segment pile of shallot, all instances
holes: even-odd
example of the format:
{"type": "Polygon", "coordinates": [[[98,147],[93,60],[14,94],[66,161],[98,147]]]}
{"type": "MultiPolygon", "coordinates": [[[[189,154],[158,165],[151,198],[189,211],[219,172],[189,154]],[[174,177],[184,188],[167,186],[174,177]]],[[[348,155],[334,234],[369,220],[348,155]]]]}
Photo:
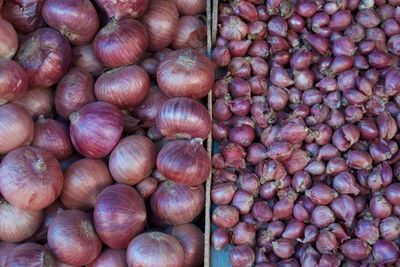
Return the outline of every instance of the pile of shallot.
{"type": "Polygon", "coordinates": [[[211,160],[203,144],[211,129],[211,120],[208,110],[200,101],[213,88],[215,65],[205,54],[206,27],[203,17],[206,6],[206,0],[28,0],[0,0],[0,262],[0,266],[75,266],[184,267],[201,266],[203,262],[204,240],[200,215],[203,211],[205,201],[204,182],[211,174],[211,160]]]}
{"type": "Polygon", "coordinates": [[[400,228],[400,131],[400,0],[266,0],[239,0],[219,3],[218,24],[218,36],[211,56],[218,66],[224,69],[226,74],[216,81],[213,88],[213,139],[219,142],[219,150],[215,151],[212,161],[214,170],[211,197],[215,207],[212,213],[212,220],[217,229],[212,234],[212,246],[217,250],[229,248],[230,263],[235,267],[304,266],[393,266],[399,264],[400,228]]]}

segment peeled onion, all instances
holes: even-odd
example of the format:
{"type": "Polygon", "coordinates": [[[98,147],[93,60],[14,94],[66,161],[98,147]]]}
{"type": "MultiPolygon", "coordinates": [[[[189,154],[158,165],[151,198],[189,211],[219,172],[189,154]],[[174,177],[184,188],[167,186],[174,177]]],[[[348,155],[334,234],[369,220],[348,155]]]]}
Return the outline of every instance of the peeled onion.
{"type": "Polygon", "coordinates": [[[48,117],[52,111],[53,105],[53,92],[52,88],[47,88],[43,89],[39,88],[37,89],[31,89],[27,91],[23,96],[14,101],[16,103],[22,106],[29,112],[30,116],[34,119],[38,118],[41,115],[48,117]]]}
{"type": "Polygon", "coordinates": [[[215,75],[214,73],[215,69],[215,65],[204,55],[192,49],[182,49],[169,53],[160,64],[157,71],[157,81],[160,88],[168,97],[187,97],[195,99],[200,99],[207,95],[213,86],[215,75]]]}
{"type": "Polygon", "coordinates": [[[123,1],[101,0],[95,0],[99,7],[103,9],[110,18],[112,17],[118,20],[122,18],[135,18],[139,17],[144,14],[147,9],[149,5],[150,0],[127,0],[123,1]]]}
{"type": "Polygon", "coordinates": [[[156,158],[156,147],[150,139],[144,136],[132,135],[121,140],[112,152],[109,159],[109,169],[114,179],[118,182],[131,185],[135,185],[147,176],[149,176],[155,164],[156,158]]]}
{"type": "Polygon", "coordinates": [[[101,75],[97,80],[95,84],[94,90],[97,100],[104,101],[113,104],[119,108],[124,108],[129,109],[134,107],[140,103],[146,96],[149,92],[150,88],[150,79],[148,73],[141,67],[136,65],[132,65],[122,68],[109,70],[101,75]]]}
{"type": "Polygon", "coordinates": [[[32,140],[34,131],[34,127],[32,119],[26,109],[19,105],[14,103],[11,103],[0,106],[0,154],[4,154],[20,146],[30,144],[32,140]]]}
{"type": "Polygon", "coordinates": [[[19,64],[14,61],[7,59],[0,59],[0,105],[16,99],[22,96],[26,91],[28,87],[28,81],[25,72],[19,64]]]}
{"type": "Polygon", "coordinates": [[[144,230],[146,218],[146,210],[144,201],[140,196],[135,189],[127,185],[115,184],[104,189],[98,198],[94,211],[94,222],[97,233],[102,241],[108,246],[114,249],[124,248],[128,247],[130,241],[144,230]]]}
{"type": "Polygon", "coordinates": [[[105,162],[101,160],[84,158],[73,163],[64,170],[64,185],[60,197],[60,199],[65,206],[71,209],[89,209],[95,206],[98,196],[103,190],[105,188],[113,183],[111,175],[105,162]]]}
{"type": "Polygon", "coordinates": [[[30,146],[24,146],[16,149],[7,154],[0,165],[0,191],[6,200],[16,207],[26,210],[39,210],[50,206],[57,198],[61,192],[64,179],[62,171],[59,163],[53,155],[43,149],[30,146]]]}
{"type": "Polygon", "coordinates": [[[0,16],[0,58],[5,59],[9,59],[13,58],[18,48],[18,40],[16,31],[10,23],[4,19],[3,20],[0,16]]]}
{"type": "Polygon", "coordinates": [[[181,16],[179,20],[174,39],[172,42],[171,47],[176,50],[186,48],[200,48],[206,45],[205,44],[207,35],[207,31],[205,23],[198,18],[194,16],[181,16]]]}

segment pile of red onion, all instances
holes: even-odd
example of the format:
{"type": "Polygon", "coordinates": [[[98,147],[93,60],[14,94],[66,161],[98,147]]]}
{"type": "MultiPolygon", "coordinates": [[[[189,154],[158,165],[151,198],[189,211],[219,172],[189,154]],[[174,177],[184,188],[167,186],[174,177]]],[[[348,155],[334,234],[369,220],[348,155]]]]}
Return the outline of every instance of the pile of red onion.
{"type": "Polygon", "coordinates": [[[202,142],[209,137],[212,124],[209,112],[201,101],[210,91],[214,83],[216,65],[205,55],[206,45],[205,0],[94,0],[0,0],[0,266],[137,266],[194,267],[203,265],[204,253],[203,214],[205,202],[204,183],[211,174],[211,159],[202,142]]]}
{"type": "Polygon", "coordinates": [[[400,0],[377,0],[373,1],[355,0],[328,1],[318,0],[239,0],[232,3],[220,3],[218,9],[218,34],[212,58],[225,74],[216,81],[213,88],[213,139],[220,144],[212,159],[214,171],[211,197],[215,207],[212,213],[212,220],[216,228],[211,237],[214,250],[229,249],[230,264],[235,267],[252,266],[399,266],[400,226],[400,135],[399,130],[400,124],[400,0]]]}

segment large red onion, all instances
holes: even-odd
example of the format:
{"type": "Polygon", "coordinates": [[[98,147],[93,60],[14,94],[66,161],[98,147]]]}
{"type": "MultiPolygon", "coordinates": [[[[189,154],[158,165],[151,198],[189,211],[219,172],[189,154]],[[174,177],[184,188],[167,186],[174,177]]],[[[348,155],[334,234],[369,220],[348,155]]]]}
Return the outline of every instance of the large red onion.
{"type": "Polygon", "coordinates": [[[168,0],[152,0],[149,7],[147,11],[141,19],[141,21],[147,30],[149,35],[148,46],[149,51],[158,51],[168,47],[171,43],[173,41],[178,24],[178,19],[179,15],[177,9],[172,1],[168,0]]]}
{"type": "Polygon", "coordinates": [[[179,20],[175,36],[172,42],[171,47],[176,50],[186,48],[200,48],[204,46],[207,33],[206,24],[198,18],[194,16],[181,16],[179,20]]]}
{"type": "Polygon", "coordinates": [[[127,262],[129,267],[150,267],[159,266],[161,261],[163,267],[184,267],[184,251],[181,244],[177,239],[170,235],[155,231],[144,233],[136,237],[131,241],[127,250],[127,262]]]}
{"type": "Polygon", "coordinates": [[[65,206],[71,209],[89,209],[95,206],[98,196],[103,190],[105,188],[113,183],[111,175],[107,167],[106,163],[100,160],[84,158],[73,163],[64,170],[64,185],[60,197],[60,199],[65,206]]]}
{"type": "Polygon", "coordinates": [[[72,0],[68,1],[58,0],[46,0],[42,8],[42,15],[46,23],[51,27],[59,31],[74,45],[83,45],[89,43],[97,32],[99,27],[99,18],[94,6],[93,5],[90,0],[72,0]]]}
{"type": "Polygon", "coordinates": [[[194,140],[174,140],[169,142],[162,148],[157,157],[157,163],[156,161],[157,168],[165,177],[174,181],[175,182],[191,186],[202,184],[209,177],[211,170],[211,161],[207,153],[202,144],[193,139],[194,140]]]}
{"type": "Polygon", "coordinates": [[[127,267],[126,256],[126,250],[122,249],[113,249],[107,248],[102,251],[102,252],[98,258],[93,262],[86,266],[91,267],[99,267],[110,266],[127,267]]]}
{"type": "Polygon", "coordinates": [[[65,125],[55,120],[51,119],[46,119],[42,116],[40,116],[35,124],[34,137],[32,143],[32,145],[46,150],[59,160],[67,158],[73,153],[73,149],[69,136],[68,130],[65,125]]]}
{"type": "Polygon", "coordinates": [[[55,201],[61,192],[64,180],[63,174],[59,162],[48,152],[42,149],[30,146],[23,146],[8,153],[1,163],[0,168],[0,191],[6,200],[16,207],[26,210],[39,210],[49,206],[55,201]]]}
{"type": "Polygon", "coordinates": [[[133,111],[134,116],[144,122],[151,121],[155,119],[159,109],[160,109],[164,102],[168,100],[168,96],[167,98],[160,90],[158,86],[154,85],[150,87],[150,91],[140,104],[137,105],[133,111]]]}
{"type": "Polygon", "coordinates": [[[101,252],[102,244],[95,231],[89,215],[84,212],[76,210],[66,210],[54,219],[48,230],[48,246],[57,258],[59,260],[67,264],[74,265],[79,265],[77,266],[88,264],[95,260],[101,252]]]}
{"type": "Polygon", "coordinates": [[[55,107],[58,114],[64,118],[68,118],[72,113],[78,111],[80,108],[89,103],[95,101],[95,98],[93,90],[94,82],[93,77],[87,71],[76,68],[70,69],[58,84],[55,93],[55,107]]]}
{"type": "Polygon", "coordinates": [[[91,44],[87,45],[74,47],[72,51],[73,59],[73,65],[89,72],[94,76],[96,76],[100,75],[103,71],[104,70],[104,66],[100,63],[96,57],[95,53],[91,44]]]}
{"type": "Polygon", "coordinates": [[[100,102],[94,102],[84,106],[78,111],[71,114],[70,119],[71,123],[70,128],[71,140],[76,150],[84,156],[94,158],[100,158],[105,156],[110,153],[117,144],[121,136],[123,129],[123,117],[121,112],[116,107],[111,104],[100,102]]]}
{"type": "Polygon", "coordinates": [[[97,233],[102,241],[108,246],[114,249],[127,248],[130,241],[144,230],[146,218],[146,212],[145,203],[135,189],[127,185],[115,184],[104,189],[98,197],[94,211],[94,223],[97,233]]]}
{"type": "Polygon", "coordinates": [[[16,31],[10,23],[0,17],[0,58],[5,59],[9,59],[13,58],[18,48],[18,40],[16,31]]]}
{"type": "Polygon", "coordinates": [[[28,87],[28,81],[25,72],[19,64],[14,61],[7,59],[0,59],[0,105],[16,99],[22,96],[26,91],[28,87]]]}
{"type": "Polygon", "coordinates": [[[131,19],[124,19],[120,21],[112,19],[107,25],[98,32],[93,42],[94,51],[97,58],[101,63],[108,67],[114,67],[112,68],[133,64],[139,61],[144,54],[148,46],[148,34],[144,26],[138,21],[131,19]]]}
{"type": "Polygon", "coordinates": [[[180,14],[185,15],[198,15],[204,12],[206,8],[206,1],[202,0],[172,0],[177,8],[180,14]]]}
{"type": "Polygon", "coordinates": [[[95,0],[99,7],[100,7],[105,11],[109,18],[113,17],[118,20],[125,18],[135,18],[139,17],[144,14],[148,7],[151,0],[133,0],[123,1],[101,0],[95,0]]]}
{"type": "Polygon", "coordinates": [[[30,266],[34,267],[39,266],[56,266],[56,259],[49,250],[41,245],[33,243],[24,243],[13,249],[8,256],[6,261],[5,266],[30,266]]]}
{"type": "Polygon", "coordinates": [[[141,181],[145,177],[150,175],[156,161],[156,147],[150,139],[144,136],[137,135],[133,135],[122,139],[112,152],[109,159],[109,169],[114,179],[118,182],[130,185],[134,185],[141,181]]]}
{"type": "Polygon", "coordinates": [[[169,53],[160,64],[157,71],[157,81],[160,88],[168,97],[176,97],[180,96],[185,97],[189,97],[195,99],[200,99],[207,95],[212,87],[215,77],[214,73],[215,69],[215,65],[204,55],[192,49],[183,49],[169,53]],[[179,80],[179,83],[175,82],[179,80]]]}
{"type": "Polygon", "coordinates": [[[0,154],[4,154],[20,146],[30,144],[33,138],[34,130],[34,125],[32,119],[26,109],[19,105],[14,103],[11,103],[0,106],[0,154]]]}
{"type": "Polygon", "coordinates": [[[23,33],[28,33],[34,31],[40,27],[44,27],[45,23],[41,15],[42,11],[42,7],[44,3],[44,0],[10,0],[5,2],[1,10],[1,15],[14,26],[17,31],[23,33]]]}
{"type": "Polygon", "coordinates": [[[184,225],[172,226],[167,228],[166,232],[171,235],[175,237],[181,244],[183,248],[185,256],[184,257],[184,262],[183,267],[191,267],[202,266],[204,257],[204,235],[198,227],[193,224],[182,224],[184,225]]]}
{"type": "Polygon", "coordinates": [[[189,98],[181,97],[177,97],[166,101],[159,110],[155,122],[156,126],[160,131],[162,135],[169,139],[182,138],[182,139],[199,138],[206,139],[210,133],[211,127],[211,119],[208,110],[200,103],[189,98]]]}
{"type": "Polygon", "coordinates": [[[31,89],[27,91],[23,96],[14,101],[16,103],[24,107],[28,112],[33,119],[37,119],[41,115],[48,117],[52,111],[53,107],[53,92],[52,88],[47,88],[45,89],[40,88],[36,89],[31,89]]]}
{"type": "Polygon", "coordinates": [[[43,210],[33,211],[28,211],[19,209],[9,203],[2,197],[0,197],[0,215],[2,219],[0,225],[0,240],[7,242],[20,242],[32,236],[39,228],[42,222],[43,218],[43,210]]]}
{"type": "Polygon", "coordinates": [[[71,49],[67,39],[58,32],[50,28],[41,28],[36,31],[28,35],[26,39],[19,48],[16,59],[25,70],[27,75],[30,89],[40,87],[44,88],[52,86],[59,81],[68,69],[71,62],[71,49]]]}
{"type": "Polygon", "coordinates": [[[97,99],[103,101],[113,104],[119,108],[131,109],[139,104],[146,96],[149,92],[150,88],[150,79],[148,73],[141,67],[136,65],[132,65],[126,67],[110,70],[102,74],[97,80],[94,87],[94,91],[97,99]]]}
{"type": "Polygon", "coordinates": [[[152,211],[156,217],[164,223],[171,225],[176,225],[188,223],[192,221],[201,213],[204,208],[204,189],[203,185],[195,187],[190,187],[172,182],[168,180],[161,183],[158,187],[156,191],[151,197],[150,202],[152,211]]]}

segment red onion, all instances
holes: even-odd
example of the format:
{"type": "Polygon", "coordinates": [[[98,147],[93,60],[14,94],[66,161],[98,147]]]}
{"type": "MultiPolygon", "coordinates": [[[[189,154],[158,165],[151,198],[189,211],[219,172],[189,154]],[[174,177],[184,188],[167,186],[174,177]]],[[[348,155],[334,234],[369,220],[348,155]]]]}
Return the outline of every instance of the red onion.
{"type": "Polygon", "coordinates": [[[78,0],[65,2],[57,0],[51,0],[45,2],[42,9],[42,15],[46,23],[51,27],[59,31],[75,45],[83,45],[89,43],[97,32],[99,27],[99,18],[95,9],[91,2],[88,0],[78,0]],[[81,26],[85,24],[85,28],[81,26]]]}
{"type": "Polygon", "coordinates": [[[202,232],[198,227],[193,224],[182,224],[184,225],[172,226],[167,228],[166,232],[176,238],[181,244],[183,248],[184,252],[184,260],[183,267],[190,267],[201,266],[203,262],[204,246],[204,236],[202,232]]]}
{"type": "Polygon", "coordinates": [[[150,80],[148,74],[142,67],[134,65],[126,67],[110,70],[102,74],[97,80],[94,87],[94,91],[97,99],[101,101],[107,102],[112,104],[119,108],[132,108],[139,104],[146,96],[150,89],[150,80]]]}
{"type": "Polygon", "coordinates": [[[14,103],[11,103],[0,106],[0,154],[4,154],[20,146],[29,144],[32,142],[34,131],[34,127],[33,122],[29,114],[26,109],[19,105],[14,103]]]}
{"type": "Polygon", "coordinates": [[[11,24],[7,21],[1,18],[0,19],[0,58],[3,59],[12,59],[17,51],[18,45],[18,41],[17,34],[15,30],[11,24]]]}
{"type": "Polygon", "coordinates": [[[90,45],[78,46],[74,47],[72,51],[73,57],[73,65],[79,68],[91,73],[92,75],[96,76],[100,75],[103,71],[104,70],[104,66],[99,62],[95,55],[95,53],[93,49],[93,47],[90,43],[90,45]]]}
{"type": "Polygon", "coordinates": [[[39,210],[51,205],[59,195],[62,189],[64,179],[61,168],[57,160],[48,152],[39,148],[28,146],[23,146],[8,153],[1,163],[0,168],[0,188],[1,193],[7,201],[19,208],[32,211],[39,210]]]}
{"type": "Polygon", "coordinates": [[[162,148],[157,157],[157,169],[167,178],[177,182],[192,186],[202,184],[208,177],[211,171],[211,163],[208,155],[202,145],[195,140],[175,140],[169,142],[162,148]]]}
{"type": "Polygon", "coordinates": [[[385,195],[388,201],[392,204],[397,206],[400,205],[400,196],[399,192],[400,188],[400,183],[394,183],[390,185],[389,185],[386,190],[385,195]]]}
{"type": "Polygon", "coordinates": [[[126,251],[122,249],[113,249],[107,248],[102,251],[102,252],[97,259],[88,265],[86,266],[91,267],[114,266],[119,266],[123,267],[127,266],[126,257],[126,251]]]}
{"type": "Polygon", "coordinates": [[[224,38],[228,40],[242,40],[248,33],[248,27],[239,17],[235,16],[227,16],[226,18],[222,19],[221,26],[219,29],[219,34],[224,38]]]}
{"type": "Polygon", "coordinates": [[[8,256],[13,249],[18,246],[18,245],[14,243],[9,243],[0,241],[0,264],[4,267],[8,256]]]}
{"type": "Polygon", "coordinates": [[[316,247],[320,253],[331,253],[336,251],[339,245],[339,243],[336,238],[334,234],[329,231],[325,230],[323,230],[319,233],[318,238],[316,241],[316,247]]]}
{"type": "Polygon", "coordinates": [[[89,159],[85,158],[72,163],[64,172],[64,186],[60,198],[64,205],[72,209],[76,208],[83,209],[87,209],[95,206],[97,198],[101,191],[106,187],[112,184],[112,178],[105,163],[101,160],[89,159]]]}
{"type": "Polygon", "coordinates": [[[136,184],[151,173],[156,161],[156,149],[153,143],[146,137],[137,135],[133,135],[122,139],[112,152],[109,159],[109,169],[114,179],[118,182],[132,185],[136,184]]]}
{"type": "Polygon", "coordinates": [[[105,156],[111,152],[118,142],[121,136],[123,128],[123,120],[122,113],[114,106],[110,104],[102,102],[94,102],[84,106],[78,111],[71,114],[70,119],[71,123],[70,128],[71,140],[76,150],[83,155],[87,157],[100,158],[105,156]],[[92,134],[96,132],[96,136],[92,134]]]}
{"type": "Polygon", "coordinates": [[[11,23],[18,32],[24,33],[28,33],[33,31],[40,27],[43,27],[45,24],[43,19],[41,16],[41,12],[44,1],[42,0],[32,0],[28,1],[20,0],[14,1],[6,1],[1,9],[1,14],[5,20],[11,23]]]}
{"type": "Polygon", "coordinates": [[[146,211],[144,202],[136,190],[129,186],[120,184],[115,184],[104,189],[98,197],[94,211],[94,224],[100,239],[106,244],[113,249],[126,248],[132,239],[144,230],[146,217],[146,211]]]}
{"type": "Polygon", "coordinates": [[[49,266],[56,266],[56,260],[55,258],[48,249],[38,244],[30,243],[26,243],[18,246],[12,250],[8,256],[4,266],[40,266],[46,264],[49,266]]]}
{"type": "Polygon", "coordinates": [[[93,42],[93,46],[96,57],[101,63],[108,67],[112,67],[114,68],[137,63],[144,54],[148,46],[149,35],[148,34],[145,27],[138,21],[131,19],[124,19],[120,21],[113,19],[98,32],[93,42]]]}
{"type": "Polygon", "coordinates": [[[217,205],[226,205],[230,204],[235,193],[237,188],[236,187],[233,183],[229,182],[224,182],[226,183],[222,183],[216,184],[212,186],[211,197],[212,202],[217,205]]]}
{"type": "Polygon", "coordinates": [[[71,61],[71,49],[67,39],[62,36],[59,32],[49,28],[41,28],[36,31],[28,35],[26,39],[19,48],[16,58],[18,62],[25,70],[28,78],[29,88],[44,88],[49,87],[58,82],[67,71],[71,61]]]}
{"type": "Polygon", "coordinates": [[[179,97],[168,100],[162,105],[157,114],[155,122],[157,127],[164,136],[169,139],[176,138],[199,138],[206,139],[210,131],[211,123],[209,114],[206,108],[198,102],[188,98],[179,97]]]}
{"type": "Polygon", "coordinates": [[[181,243],[177,239],[170,235],[155,231],[144,233],[136,237],[131,241],[127,250],[127,255],[126,255],[128,266],[140,266],[145,267],[158,266],[161,259],[163,266],[168,267],[184,266],[185,253],[181,243]]]}
{"type": "Polygon", "coordinates": [[[343,243],[340,248],[345,257],[351,260],[358,261],[360,261],[368,257],[369,253],[370,253],[371,249],[366,243],[358,239],[352,239],[343,243]]]}
{"type": "Polygon", "coordinates": [[[375,195],[371,197],[369,205],[370,205],[370,209],[371,213],[374,217],[383,219],[388,217],[391,215],[392,211],[392,206],[388,200],[383,196],[379,195],[375,195]]]}
{"type": "Polygon", "coordinates": [[[311,217],[311,222],[316,226],[321,228],[327,226],[335,221],[335,216],[331,209],[329,207],[325,206],[316,206],[312,212],[311,217]]]}
{"type": "Polygon", "coordinates": [[[393,240],[397,239],[400,235],[400,220],[398,217],[394,216],[390,216],[381,221],[379,225],[379,233],[382,238],[389,240],[393,240]]]}
{"type": "Polygon", "coordinates": [[[40,116],[35,124],[34,139],[33,137],[32,145],[46,150],[59,160],[67,158],[72,154],[73,150],[72,145],[69,138],[68,129],[61,123],[57,121],[50,119],[46,119],[42,116],[40,116]]]}
{"type": "Polygon", "coordinates": [[[64,118],[68,118],[72,113],[78,111],[82,107],[87,104],[95,101],[95,98],[93,90],[94,81],[91,75],[87,72],[83,70],[77,68],[73,68],[64,76],[58,84],[55,93],[55,107],[58,114],[64,118]]]}
{"type": "Polygon", "coordinates": [[[219,250],[223,249],[229,242],[230,240],[228,231],[224,229],[220,228],[219,228],[212,232],[211,237],[211,243],[214,249],[218,251],[219,250]]]}
{"type": "Polygon", "coordinates": [[[5,200],[2,196],[0,199],[0,214],[2,218],[2,223],[0,227],[0,240],[7,242],[20,242],[32,236],[39,228],[42,222],[43,218],[43,210],[34,211],[30,211],[22,210],[12,205],[5,200]]]}
{"type": "Polygon", "coordinates": [[[272,242],[272,248],[274,253],[279,257],[285,259],[290,258],[294,253],[295,245],[295,241],[288,239],[282,238],[272,242]]]}
{"type": "Polygon", "coordinates": [[[26,91],[28,87],[28,81],[25,72],[19,64],[14,61],[7,59],[0,59],[0,105],[16,99],[22,96],[26,91]]]}
{"type": "Polygon", "coordinates": [[[204,12],[206,8],[206,2],[202,0],[193,0],[195,1],[189,0],[172,0],[177,8],[180,14],[185,15],[196,15],[200,14],[204,12]]]}
{"type": "Polygon", "coordinates": [[[200,99],[207,95],[213,83],[215,66],[207,57],[196,51],[191,49],[182,49],[170,53],[160,64],[157,71],[157,81],[160,88],[168,97],[176,97],[180,96],[185,97],[189,97],[195,99],[200,99]],[[181,81],[178,87],[176,83],[177,79],[181,81]]]}
{"type": "Polygon", "coordinates": [[[239,246],[235,246],[231,251],[229,257],[230,263],[231,263],[233,267],[248,267],[253,266],[253,265],[255,261],[255,253],[253,249],[250,246],[246,245],[241,245],[239,246]]]}
{"type": "Polygon", "coordinates": [[[174,39],[175,33],[178,26],[178,19],[179,15],[176,7],[172,1],[166,0],[155,0],[150,2],[150,5],[147,11],[141,19],[141,21],[147,30],[149,35],[148,46],[149,51],[158,51],[169,46],[174,39]]]}
{"type": "Polygon", "coordinates": [[[221,205],[222,206],[217,206],[212,213],[212,219],[213,223],[219,227],[224,228],[231,228],[235,226],[238,223],[239,219],[239,212],[236,208],[231,206],[221,205]]]}
{"type": "Polygon", "coordinates": [[[48,244],[51,250],[58,259],[67,264],[74,265],[82,265],[89,264],[97,258],[101,251],[102,246],[101,242],[98,238],[88,214],[77,210],[67,210],[58,215],[51,224],[48,231],[48,244]]]}
{"type": "Polygon", "coordinates": [[[149,176],[144,179],[135,186],[136,189],[143,198],[147,198],[151,196],[156,190],[158,186],[158,182],[156,178],[149,176]]]}
{"type": "Polygon", "coordinates": [[[144,14],[147,9],[149,5],[150,0],[132,0],[120,2],[116,2],[107,0],[94,0],[102,10],[103,9],[109,18],[113,18],[117,20],[124,18],[137,18],[144,14]]]}
{"type": "Polygon", "coordinates": [[[158,86],[153,85],[155,86],[151,86],[150,91],[147,95],[135,108],[133,112],[135,117],[139,119],[144,122],[148,121],[152,121],[155,119],[159,109],[160,109],[164,102],[168,100],[168,98],[159,90],[158,86]]]}
{"type": "Polygon", "coordinates": [[[185,48],[202,48],[205,44],[205,40],[207,35],[206,26],[200,19],[194,16],[182,16],[179,20],[175,36],[172,42],[171,46],[174,50],[185,48]]]}
{"type": "Polygon", "coordinates": [[[27,91],[23,96],[14,101],[16,103],[24,107],[28,112],[33,119],[35,119],[41,115],[45,116],[45,117],[49,116],[52,111],[53,105],[53,90],[50,88],[43,89],[39,88],[37,89],[31,89],[27,91]]]}
{"type": "Polygon", "coordinates": [[[188,223],[192,221],[200,214],[204,207],[204,188],[202,185],[195,187],[190,187],[172,182],[167,180],[161,183],[158,187],[156,191],[151,197],[150,201],[152,210],[156,217],[167,224],[174,225],[188,223]]]}
{"type": "Polygon", "coordinates": [[[378,264],[393,264],[397,262],[398,261],[399,253],[399,249],[392,241],[386,240],[379,240],[374,245],[372,250],[373,256],[375,260],[378,264]]]}
{"type": "Polygon", "coordinates": [[[306,191],[306,196],[307,196],[317,205],[328,205],[332,200],[338,196],[337,192],[327,185],[325,184],[320,183],[316,183],[312,188],[306,191]]]}

